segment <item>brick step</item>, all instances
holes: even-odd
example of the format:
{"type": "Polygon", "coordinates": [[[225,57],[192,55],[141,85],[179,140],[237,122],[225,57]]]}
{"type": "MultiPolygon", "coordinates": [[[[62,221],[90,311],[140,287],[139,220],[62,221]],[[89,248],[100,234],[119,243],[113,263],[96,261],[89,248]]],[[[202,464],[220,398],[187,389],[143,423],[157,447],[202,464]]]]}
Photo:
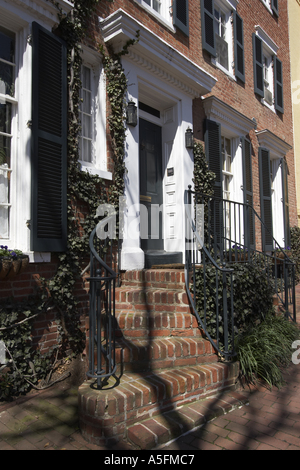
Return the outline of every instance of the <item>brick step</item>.
{"type": "Polygon", "coordinates": [[[144,289],[139,286],[133,287],[124,286],[116,289],[115,296],[115,303],[116,311],[145,311],[149,312],[154,311],[164,311],[191,312],[187,295],[184,290],[171,290],[160,288],[150,288],[144,289]]]}
{"type": "Polygon", "coordinates": [[[142,371],[149,370],[170,369],[183,366],[189,366],[207,363],[218,362],[218,357],[211,343],[199,336],[193,338],[185,337],[153,338],[151,341],[134,339],[130,340],[123,338],[117,339],[116,362],[119,366],[119,370],[128,371],[142,371]]]}
{"type": "Polygon", "coordinates": [[[138,270],[128,271],[121,273],[121,283],[122,287],[133,287],[150,288],[148,287],[156,288],[172,290],[185,290],[185,278],[183,269],[146,269],[142,270],[138,270]]]}
{"type": "Polygon", "coordinates": [[[219,395],[214,395],[213,397],[199,400],[190,404],[185,405],[174,411],[170,411],[139,422],[131,426],[127,430],[127,440],[133,444],[139,449],[145,450],[149,450],[153,449],[158,450],[162,448],[166,451],[168,450],[167,443],[209,422],[218,417],[249,404],[248,398],[241,393],[234,391],[228,391],[219,395]]]}
{"type": "MultiPolygon", "coordinates": [[[[185,366],[193,366],[206,363],[214,363],[218,362],[218,356],[211,343],[200,336],[192,338],[186,337],[154,338],[149,340],[135,339],[117,338],[115,355],[118,373],[128,371],[145,372],[143,371],[170,369],[185,366]]],[[[97,363],[97,352],[95,347],[94,356],[95,366],[97,363]]],[[[102,367],[105,368],[105,361],[102,356],[102,367]]],[[[88,355],[89,346],[87,342],[87,353],[88,355]]]]}
{"type": "Polygon", "coordinates": [[[168,308],[168,311],[159,311],[159,306],[156,306],[156,311],[128,311],[116,312],[116,324],[117,322],[116,336],[123,336],[127,338],[139,337],[143,338],[157,336],[199,336],[198,322],[195,316],[185,312],[176,312],[176,306],[164,306],[163,309],[168,308]]]}
{"type": "MultiPolygon", "coordinates": [[[[212,364],[205,364],[168,370],[152,371],[145,373],[126,372],[119,378],[110,377],[101,390],[97,390],[94,379],[83,383],[78,389],[79,405],[79,425],[83,436],[88,442],[98,445],[109,445],[127,437],[127,429],[134,425],[150,419],[159,419],[164,413],[173,412],[176,420],[176,415],[183,405],[195,403],[202,399],[235,387],[238,374],[238,363],[225,363],[220,362],[212,364]]],[[[131,440],[136,433],[133,429],[130,435],[131,440]]]]}

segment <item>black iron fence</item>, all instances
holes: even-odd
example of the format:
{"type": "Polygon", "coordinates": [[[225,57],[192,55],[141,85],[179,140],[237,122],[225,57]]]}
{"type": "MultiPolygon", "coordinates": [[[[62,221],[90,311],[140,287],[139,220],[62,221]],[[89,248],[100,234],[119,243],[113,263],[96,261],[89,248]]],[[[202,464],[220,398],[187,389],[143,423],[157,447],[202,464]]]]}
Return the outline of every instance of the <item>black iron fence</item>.
{"type": "Polygon", "coordinates": [[[248,263],[260,269],[264,274],[286,317],[296,321],[295,289],[295,266],[289,256],[290,252],[281,248],[251,205],[227,200],[193,192],[189,189],[185,194],[186,220],[186,283],[188,296],[199,324],[218,352],[226,358],[234,355],[234,339],[237,332],[235,321],[233,290],[234,263],[248,263]],[[269,251],[256,248],[256,235],[268,242],[269,251]]]}

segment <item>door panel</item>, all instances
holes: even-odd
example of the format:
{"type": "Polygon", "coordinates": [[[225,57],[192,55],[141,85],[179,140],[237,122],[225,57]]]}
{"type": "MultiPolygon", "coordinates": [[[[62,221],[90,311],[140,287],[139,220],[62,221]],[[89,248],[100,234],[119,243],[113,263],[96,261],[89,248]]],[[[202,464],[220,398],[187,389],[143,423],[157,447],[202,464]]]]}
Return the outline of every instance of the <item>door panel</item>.
{"type": "Polygon", "coordinates": [[[147,221],[143,215],[146,212],[141,210],[141,235],[142,233],[141,247],[144,251],[151,250],[163,250],[164,247],[162,233],[162,206],[163,202],[162,181],[162,133],[161,127],[140,118],[139,123],[139,135],[140,149],[139,153],[140,167],[140,203],[146,207],[147,211],[147,221]]]}

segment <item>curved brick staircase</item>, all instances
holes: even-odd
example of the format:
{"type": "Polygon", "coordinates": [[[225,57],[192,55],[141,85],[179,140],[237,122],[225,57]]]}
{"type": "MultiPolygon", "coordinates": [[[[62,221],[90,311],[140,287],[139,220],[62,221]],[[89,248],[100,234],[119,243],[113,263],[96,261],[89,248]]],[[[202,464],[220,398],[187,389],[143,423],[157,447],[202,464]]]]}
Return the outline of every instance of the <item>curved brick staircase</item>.
{"type": "Polygon", "coordinates": [[[220,362],[210,343],[202,337],[195,318],[192,314],[185,291],[184,272],[180,269],[150,269],[139,271],[130,271],[123,274],[121,287],[116,289],[117,357],[118,369],[116,374],[118,387],[114,387],[116,379],[111,378],[102,390],[96,390],[92,380],[83,383],[79,389],[79,417],[81,432],[90,443],[99,444],[109,444],[124,438],[128,439],[139,448],[146,449],[154,448],[199,425],[217,413],[229,411],[232,407],[240,405],[242,399],[231,392],[224,395],[224,390],[234,390],[238,372],[238,364],[220,362]]]}

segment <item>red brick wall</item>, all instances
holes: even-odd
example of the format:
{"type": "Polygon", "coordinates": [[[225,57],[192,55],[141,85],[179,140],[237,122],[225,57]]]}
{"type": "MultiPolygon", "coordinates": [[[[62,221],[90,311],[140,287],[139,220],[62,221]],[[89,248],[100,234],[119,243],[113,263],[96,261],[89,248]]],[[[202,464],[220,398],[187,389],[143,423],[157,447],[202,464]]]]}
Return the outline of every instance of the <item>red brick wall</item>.
{"type": "MultiPolygon", "coordinates": [[[[254,116],[258,124],[257,131],[267,129],[293,146],[293,137],[289,46],[287,0],[279,2],[279,18],[277,18],[268,11],[261,0],[255,0],[251,2],[242,1],[238,3],[237,12],[242,17],[244,26],[244,43],[246,80],[245,84],[233,80],[210,62],[210,57],[202,48],[200,1],[189,1],[189,22],[190,34],[188,38],[178,30],[175,34],[133,0],[116,0],[112,3],[102,2],[98,5],[97,15],[103,18],[120,8],[126,11],[134,18],[142,23],[155,34],[160,37],[216,78],[218,80],[211,93],[252,120],[254,116]],[[252,34],[255,30],[255,25],[259,25],[279,47],[277,57],[282,61],[283,69],[284,103],[284,114],[275,113],[262,104],[254,92],[253,67],[252,34]]],[[[297,224],[295,179],[294,154],[292,149],[286,156],[290,173],[288,178],[290,206],[290,221],[292,226],[297,224]]],[[[259,205],[258,166],[258,141],[253,131],[250,135],[253,148],[253,188],[255,193],[254,204],[259,205]]],[[[194,104],[194,132],[195,138],[203,141],[203,125],[204,113],[201,105],[201,101],[197,99],[194,104]]]]}

